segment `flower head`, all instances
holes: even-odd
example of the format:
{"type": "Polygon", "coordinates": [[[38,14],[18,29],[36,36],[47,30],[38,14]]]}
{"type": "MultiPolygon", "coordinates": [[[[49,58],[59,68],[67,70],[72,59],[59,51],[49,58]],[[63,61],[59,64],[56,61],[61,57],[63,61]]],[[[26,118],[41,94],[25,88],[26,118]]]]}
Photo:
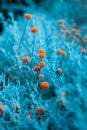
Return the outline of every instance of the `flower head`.
{"type": "Polygon", "coordinates": [[[39,49],[39,53],[45,53],[45,50],[43,49],[39,49]]]}
{"type": "Polygon", "coordinates": [[[38,72],[39,70],[40,72],[40,66],[35,66],[34,69],[34,71],[38,72]]]}
{"type": "Polygon", "coordinates": [[[39,66],[42,68],[46,66],[47,65],[43,62],[39,62],[39,66]]]}
{"type": "Polygon", "coordinates": [[[31,19],[32,17],[33,16],[29,14],[25,14],[25,18],[27,19],[31,19]]]}
{"type": "Polygon", "coordinates": [[[26,56],[21,60],[24,60],[22,61],[26,63],[30,61],[30,57],[26,56]]]}
{"type": "Polygon", "coordinates": [[[41,84],[41,88],[44,89],[50,88],[49,87],[49,86],[48,82],[42,82],[41,84]]]}
{"type": "Polygon", "coordinates": [[[40,53],[39,56],[41,58],[45,58],[45,54],[44,53],[40,53]]]}
{"type": "Polygon", "coordinates": [[[60,75],[62,73],[62,69],[61,68],[57,68],[59,69],[57,70],[60,75]]]}
{"type": "Polygon", "coordinates": [[[38,32],[38,28],[34,27],[31,29],[31,32],[35,33],[38,32]]]}
{"type": "Polygon", "coordinates": [[[40,115],[44,115],[45,114],[45,110],[42,108],[38,108],[37,112],[39,116],[40,115]]]}

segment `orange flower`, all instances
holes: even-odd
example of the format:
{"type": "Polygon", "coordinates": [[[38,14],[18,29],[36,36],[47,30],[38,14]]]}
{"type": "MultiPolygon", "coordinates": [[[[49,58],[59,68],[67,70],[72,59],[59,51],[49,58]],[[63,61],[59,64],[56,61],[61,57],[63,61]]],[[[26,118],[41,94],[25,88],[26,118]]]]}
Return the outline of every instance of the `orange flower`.
{"type": "Polygon", "coordinates": [[[62,69],[61,68],[57,68],[59,69],[57,70],[60,75],[62,73],[62,69]]]}
{"type": "Polygon", "coordinates": [[[49,86],[48,82],[42,82],[41,84],[41,88],[44,89],[50,88],[49,87],[49,86]]]}
{"type": "Polygon", "coordinates": [[[87,40],[83,38],[81,41],[83,44],[87,43],[87,40]]]}
{"type": "Polygon", "coordinates": [[[38,108],[37,112],[39,116],[40,115],[44,115],[45,114],[45,110],[42,108],[38,108]]]}
{"type": "Polygon", "coordinates": [[[62,54],[62,50],[60,49],[59,49],[56,51],[60,54],[62,54]]]}
{"type": "Polygon", "coordinates": [[[45,53],[45,50],[43,49],[39,49],[39,53],[45,53]]]}
{"type": "Polygon", "coordinates": [[[34,27],[31,29],[31,32],[35,33],[38,32],[38,28],[34,27]]]}
{"type": "Polygon", "coordinates": [[[27,19],[31,19],[33,17],[29,14],[25,14],[25,18],[27,19]]]}
{"type": "Polygon", "coordinates": [[[62,51],[62,55],[65,56],[68,54],[64,51],[62,51]]]}
{"type": "Polygon", "coordinates": [[[39,70],[40,72],[40,66],[35,66],[34,69],[34,71],[38,72],[39,70]]]}
{"type": "Polygon", "coordinates": [[[47,65],[43,62],[39,62],[39,66],[42,68],[46,66],[47,65]]]}
{"type": "Polygon", "coordinates": [[[39,56],[41,58],[45,58],[45,54],[44,53],[40,53],[39,56]]]}
{"type": "Polygon", "coordinates": [[[86,54],[86,49],[83,48],[82,51],[83,54],[86,54]]]}
{"type": "Polygon", "coordinates": [[[62,28],[64,28],[64,23],[61,23],[60,26],[62,28]]]}
{"type": "Polygon", "coordinates": [[[72,32],[76,33],[76,29],[72,28],[72,32]]]}
{"type": "Polygon", "coordinates": [[[76,36],[80,37],[78,36],[82,35],[78,32],[76,34],[76,36]]]}
{"type": "Polygon", "coordinates": [[[21,60],[24,60],[22,61],[26,63],[29,62],[30,58],[27,56],[26,56],[21,60]]]}
{"type": "Polygon", "coordinates": [[[69,30],[65,30],[65,32],[68,36],[69,35],[71,34],[69,30]]]}

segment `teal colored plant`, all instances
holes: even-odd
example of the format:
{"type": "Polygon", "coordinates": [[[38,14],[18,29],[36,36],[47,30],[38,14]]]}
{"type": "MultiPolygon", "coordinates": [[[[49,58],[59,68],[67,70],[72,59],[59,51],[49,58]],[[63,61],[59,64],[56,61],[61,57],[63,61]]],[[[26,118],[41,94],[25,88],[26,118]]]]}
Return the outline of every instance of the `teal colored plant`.
{"type": "Polygon", "coordinates": [[[0,75],[1,73],[0,80],[0,129],[3,130],[55,130],[86,130],[87,128],[87,68],[86,70],[87,64],[87,41],[86,32],[83,32],[84,28],[82,25],[82,29],[72,25],[74,24],[69,24],[66,19],[62,20],[62,19],[58,20],[55,18],[49,19],[46,14],[42,16],[39,12],[38,14],[27,14],[15,21],[12,14],[12,24],[7,24],[7,22],[3,20],[4,22],[5,29],[1,35],[0,42],[0,75]]]}

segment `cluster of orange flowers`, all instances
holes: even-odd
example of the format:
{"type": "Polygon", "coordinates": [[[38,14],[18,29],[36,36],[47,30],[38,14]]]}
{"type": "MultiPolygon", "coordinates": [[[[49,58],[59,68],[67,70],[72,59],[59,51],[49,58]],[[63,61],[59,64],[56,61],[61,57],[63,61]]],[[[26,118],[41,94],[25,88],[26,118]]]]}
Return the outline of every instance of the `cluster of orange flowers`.
{"type": "Polygon", "coordinates": [[[57,52],[63,56],[66,56],[68,54],[66,52],[60,49],[58,49],[57,52]]]}

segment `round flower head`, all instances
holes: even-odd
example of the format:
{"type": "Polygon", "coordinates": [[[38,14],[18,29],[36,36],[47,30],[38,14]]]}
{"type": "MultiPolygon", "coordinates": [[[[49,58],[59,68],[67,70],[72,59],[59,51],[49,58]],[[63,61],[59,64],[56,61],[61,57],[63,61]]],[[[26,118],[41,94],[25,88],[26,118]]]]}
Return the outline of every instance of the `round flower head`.
{"type": "Polygon", "coordinates": [[[44,77],[44,75],[43,74],[39,74],[38,78],[41,79],[45,78],[44,77]]]}
{"type": "Polygon", "coordinates": [[[46,66],[47,65],[43,62],[39,62],[39,66],[42,68],[46,66]]]}
{"type": "Polygon", "coordinates": [[[65,56],[68,54],[64,51],[62,51],[62,55],[65,56]]]}
{"type": "Polygon", "coordinates": [[[78,36],[82,35],[78,32],[76,34],[76,36],[80,37],[78,36]]]}
{"type": "Polygon", "coordinates": [[[38,72],[39,70],[40,72],[40,66],[35,66],[34,69],[34,71],[38,72]]]}
{"type": "Polygon", "coordinates": [[[82,51],[83,54],[86,54],[86,49],[83,48],[82,51]]]}
{"type": "Polygon", "coordinates": [[[26,56],[22,59],[23,61],[23,62],[27,63],[28,61],[29,63],[30,59],[28,56],[26,56]]]}
{"type": "Polygon", "coordinates": [[[57,70],[60,75],[62,73],[62,69],[61,68],[57,68],[59,69],[57,70]]]}
{"type": "Polygon", "coordinates": [[[64,28],[64,23],[61,23],[60,26],[62,28],[64,28]]]}
{"type": "Polygon", "coordinates": [[[34,27],[31,29],[31,32],[35,33],[38,32],[38,28],[34,27]]]}
{"type": "Polygon", "coordinates": [[[49,87],[49,86],[48,82],[42,82],[41,84],[41,88],[44,89],[50,88],[49,87]]]}
{"type": "Polygon", "coordinates": [[[69,30],[65,30],[65,32],[68,36],[69,35],[71,34],[69,30]]]}
{"type": "Polygon", "coordinates": [[[45,110],[42,108],[38,108],[37,112],[39,116],[40,115],[44,115],[45,114],[45,110]]]}
{"type": "Polygon", "coordinates": [[[39,53],[45,53],[45,50],[43,49],[39,49],[39,53]]]}
{"type": "Polygon", "coordinates": [[[62,50],[60,49],[59,49],[56,51],[60,54],[62,54],[62,50]]]}
{"type": "Polygon", "coordinates": [[[27,19],[31,19],[33,17],[29,14],[25,14],[25,18],[27,19]]]}
{"type": "Polygon", "coordinates": [[[83,38],[81,41],[84,45],[85,44],[87,43],[87,40],[83,38]]]}
{"type": "Polygon", "coordinates": [[[72,32],[76,33],[76,29],[72,28],[72,32]]]}
{"type": "Polygon", "coordinates": [[[45,58],[45,54],[44,53],[40,53],[39,56],[41,58],[45,58]]]}
{"type": "Polygon", "coordinates": [[[66,92],[64,92],[63,95],[65,98],[67,96],[66,92]]]}

